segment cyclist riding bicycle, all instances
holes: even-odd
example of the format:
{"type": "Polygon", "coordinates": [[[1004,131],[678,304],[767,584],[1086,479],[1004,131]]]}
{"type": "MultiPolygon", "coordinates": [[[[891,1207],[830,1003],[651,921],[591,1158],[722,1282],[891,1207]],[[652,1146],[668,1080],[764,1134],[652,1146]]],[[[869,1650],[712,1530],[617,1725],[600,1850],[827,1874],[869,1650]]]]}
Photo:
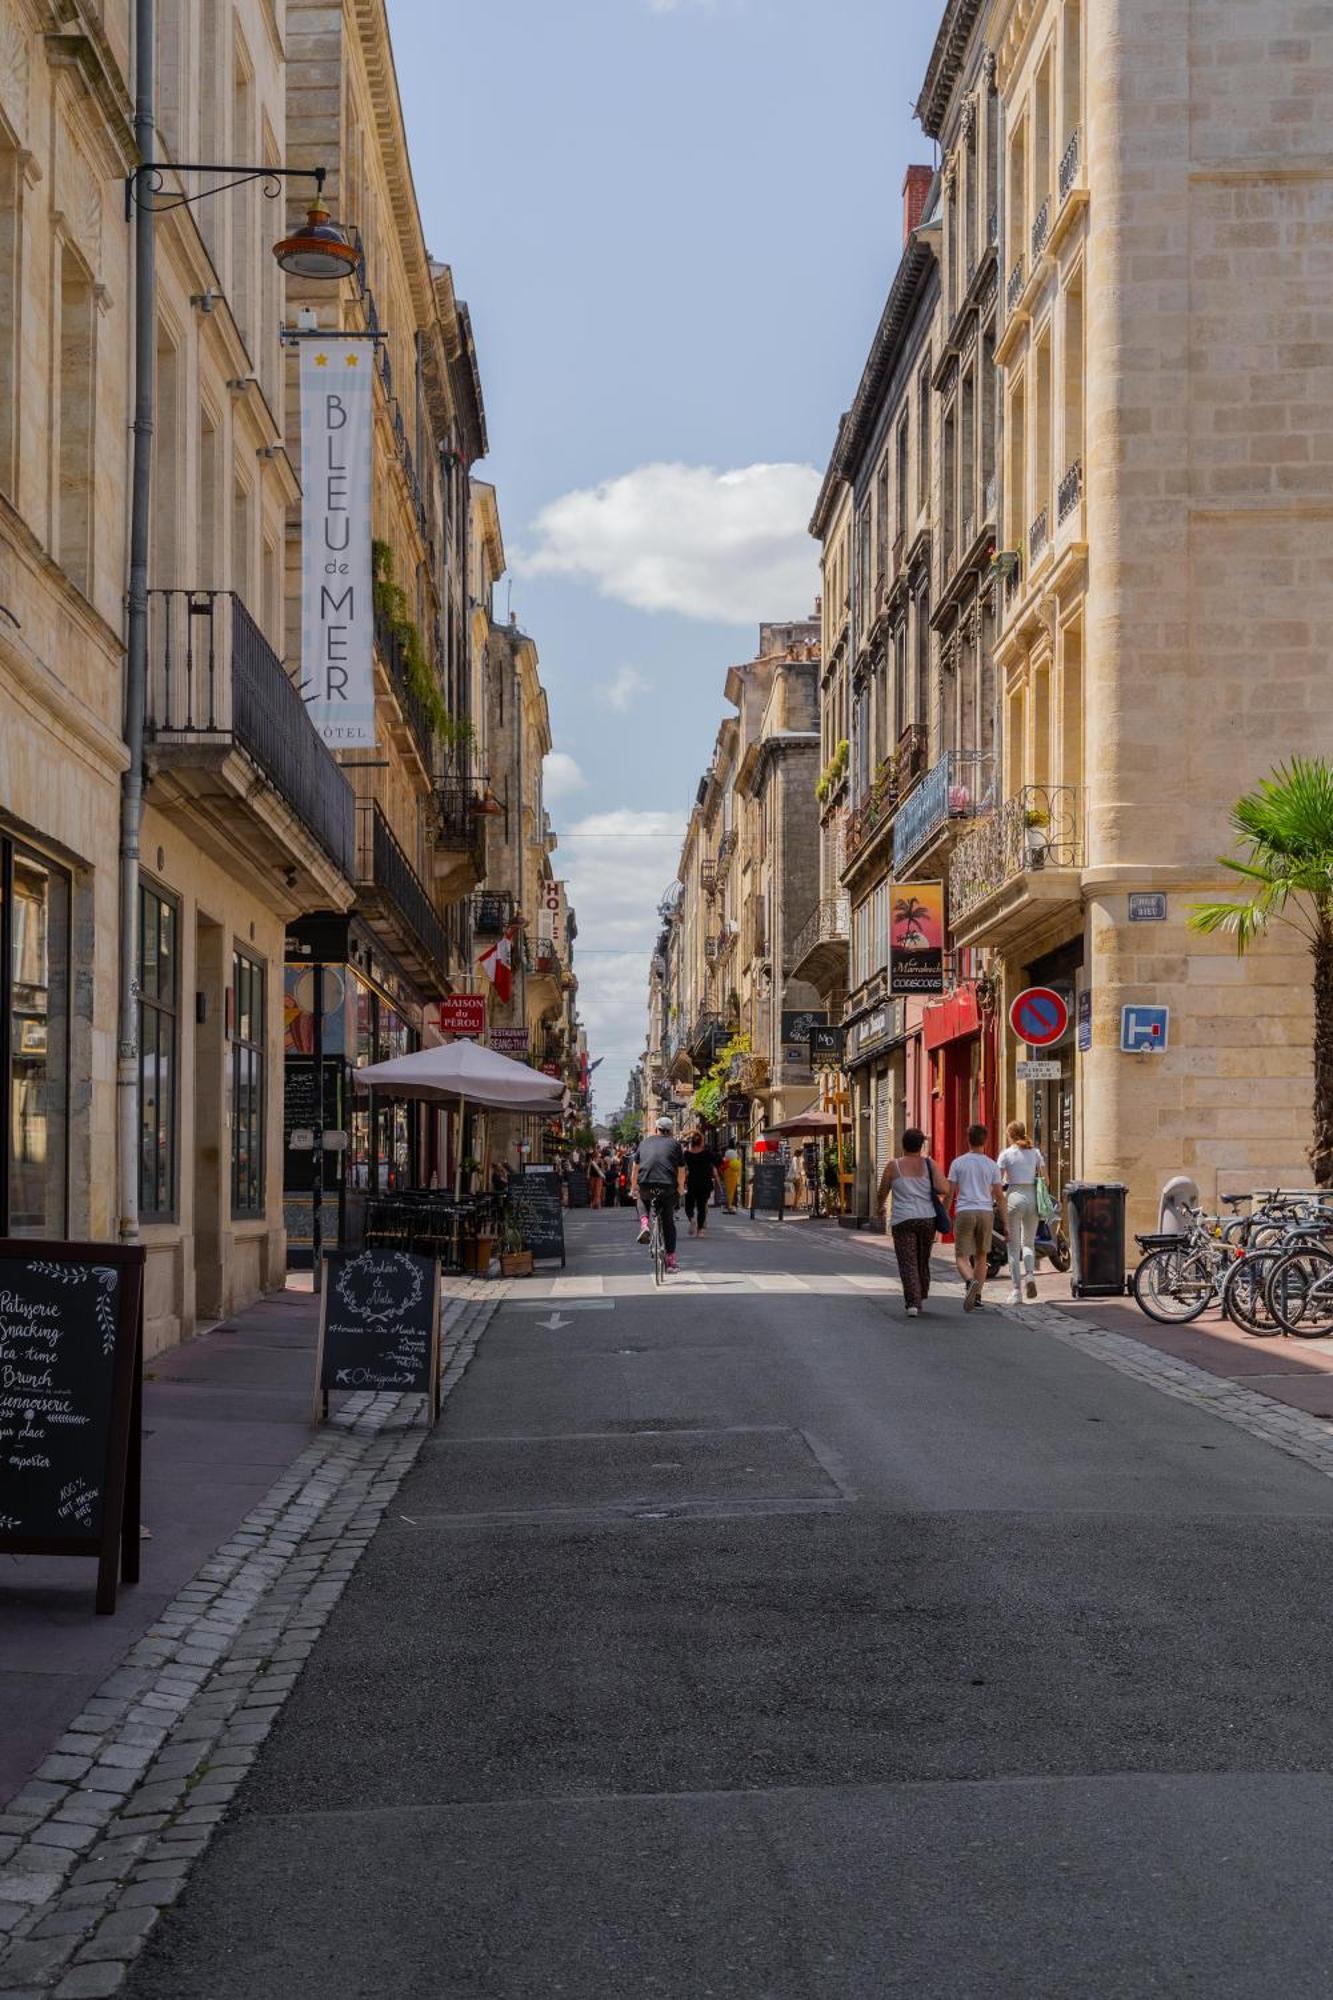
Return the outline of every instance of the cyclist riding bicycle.
{"type": "Polygon", "coordinates": [[[675,1214],[677,1203],[685,1193],[686,1169],[684,1149],[673,1133],[672,1119],[664,1115],[657,1120],[657,1136],[643,1139],[635,1151],[630,1191],[637,1207],[639,1220],[638,1242],[643,1245],[649,1241],[649,1205],[655,1208],[660,1216],[667,1271],[677,1269],[676,1249],[677,1239],[675,1214]]]}

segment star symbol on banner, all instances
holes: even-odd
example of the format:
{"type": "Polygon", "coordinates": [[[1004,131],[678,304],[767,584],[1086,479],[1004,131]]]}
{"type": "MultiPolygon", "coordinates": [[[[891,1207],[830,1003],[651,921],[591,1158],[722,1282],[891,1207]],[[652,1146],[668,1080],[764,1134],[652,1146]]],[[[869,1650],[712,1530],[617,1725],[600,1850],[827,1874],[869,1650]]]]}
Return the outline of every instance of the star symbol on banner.
{"type": "Polygon", "coordinates": [[[328,360],[327,355],[322,353],[315,356],[315,365],[322,368],[327,366],[328,360]]]}
{"type": "Polygon", "coordinates": [[[350,368],[355,368],[358,364],[358,357],[354,354],[348,354],[345,358],[345,365],[350,368]]]}

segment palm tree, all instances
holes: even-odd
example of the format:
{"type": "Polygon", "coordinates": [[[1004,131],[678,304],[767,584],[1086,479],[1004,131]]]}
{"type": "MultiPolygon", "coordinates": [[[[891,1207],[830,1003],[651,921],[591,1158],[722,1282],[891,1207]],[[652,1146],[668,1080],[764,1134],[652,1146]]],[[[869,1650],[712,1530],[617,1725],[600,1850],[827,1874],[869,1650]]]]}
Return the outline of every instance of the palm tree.
{"type": "Polygon", "coordinates": [[[1248,901],[1202,903],[1192,907],[1188,927],[1200,933],[1232,933],[1241,955],[1275,923],[1296,931],[1306,941],[1313,963],[1314,1017],[1313,1040],[1313,1139],[1308,1156],[1317,1186],[1333,1182],[1333,768],[1322,759],[1294,758],[1237,801],[1229,817],[1244,858],[1219,857],[1221,864],[1252,886],[1248,901]]]}
{"type": "Polygon", "coordinates": [[[893,907],[894,924],[899,927],[897,942],[902,949],[926,942],[925,935],[920,928],[920,918],[928,914],[927,906],[912,894],[896,901],[893,907]]]}

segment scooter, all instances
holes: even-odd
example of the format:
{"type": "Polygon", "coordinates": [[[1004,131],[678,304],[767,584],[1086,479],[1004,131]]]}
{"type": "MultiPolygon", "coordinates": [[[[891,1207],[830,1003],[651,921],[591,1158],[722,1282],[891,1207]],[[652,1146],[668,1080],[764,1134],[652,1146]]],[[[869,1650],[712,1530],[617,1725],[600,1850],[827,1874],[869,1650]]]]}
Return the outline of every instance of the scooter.
{"type": "MultiPolygon", "coordinates": [[[[1034,1247],[1037,1267],[1045,1260],[1059,1273],[1068,1272],[1071,1262],[1070,1245],[1059,1215],[1053,1218],[1038,1218],[1034,1247]]],[[[1008,1267],[1009,1253],[1007,1237],[997,1216],[995,1220],[987,1264],[988,1277],[992,1280],[1008,1267]]]]}

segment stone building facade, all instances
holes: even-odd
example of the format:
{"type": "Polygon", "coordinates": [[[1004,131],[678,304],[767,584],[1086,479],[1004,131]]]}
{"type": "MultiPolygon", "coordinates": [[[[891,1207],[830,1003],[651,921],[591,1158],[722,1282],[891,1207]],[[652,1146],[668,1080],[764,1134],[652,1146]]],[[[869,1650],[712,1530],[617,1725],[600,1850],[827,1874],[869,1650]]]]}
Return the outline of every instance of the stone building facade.
{"type": "MultiPolygon", "coordinates": [[[[1333,58],[1333,22],[1295,0],[1162,11],[1145,0],[948,0],[917,108],[942,151],[937,211],[922,218],[941,296],[930,340],[933,541],[925,760],[888,815],[898,871],[947,874],[950,942],[947,994],[923,1012],[921,1088],[902,1107],[954,1131],[976,1110],[996,1128],[1016,1113],[1035,1126],[1057,1179],[1123,1179],[1141,1225],[1170,1174],[1191,1173],[1204,1194],[1309,1176],[1309,965],[1277,941],[1239,962],[1225,939],[1202,940],[1187,928],[1191,903],[1229,892],[1215,857],[1229,848],[1228,809],[1237,795],[1295,752],[1330,751],[1319,651],[1329,579],[1317,550],[1333,496],[1333,453],[1324,450],[1329,360],[1323,284],[1330,181],[1314,82],[1333,58]],[[1051,1082],[1020,1082],[1007,1003],[1031,982],[1061,988],[1075,1017],[1051,1082]],[[1121,1052],[1125,1009],[1168,1008],[1166,1049],[1148,1057],[1121,1052]]],[[[835,576],[840,507],[852,505],[849,863],[861,849],[855,804],[880,743],[856,693],[859,656],[874,646],[857,578],[876,575],[875,515],[850,468],[845,418],[814,525],[835,576]]],[[[838,697],[826,689],[825,756],[838,697]]],[[[864,1144],[863,1191],[880,1149],[864,1144]]]]}
{"type": "MultiPolygon", "coordinates": [[[[477,357],[449,269],[428,256],[415,207],[383,0],[338,9],[243,0],[161,9],[156,64],[163,195],[199,197],[158,214],[145,798],[137,911],[138,1048],[137,1223],[117,1214],[116,1075],[120,922],[117,867],[125,675],[134,276],[122,191],[133,161],[130,0],[65,10],[72,32],[45,32],[22,0],[0,1],[0,1234],[105,1239],[136,1225],[147,1252],[146,1309],[150,1353],[284,1281],[289,1235],[309,1239],[311,1160],[286,1145],[294,1123],[343,1128],[351,1144],[325,1161],[325,1240],[333,1240],[354,1200],[401,1179],[444,1179],[461,1139],[439,1115],[383,1109],[373,1131],[350,1082],[356,1065],[430,1039],[435,1001],[477,980],[472,913],[505,774],[488,771],[486,686],[490,589],[505,560],[494,504],[474,523],[468,469],[487,447],[477,357]],[[299,690],[299,456],[294,353],[281,340],[308,307],[319,331],[381,333],[375,390],[376,752],[338,760],[312,729],[299,690]],[[327,167],[331,205],[363,247],[354,282],[320,290],[285,281],[269,250],[283,223],[256,183],[224,188],[176,174],[173,158],[327,167]],[[324,965],[324,1072],[314,1067],[315,964],[324,965]]],[[[536,831],[548,875],[549,827],[536,831]]],[[[555,1000],[574,1019],[568,983],[555,1000]]]]}

